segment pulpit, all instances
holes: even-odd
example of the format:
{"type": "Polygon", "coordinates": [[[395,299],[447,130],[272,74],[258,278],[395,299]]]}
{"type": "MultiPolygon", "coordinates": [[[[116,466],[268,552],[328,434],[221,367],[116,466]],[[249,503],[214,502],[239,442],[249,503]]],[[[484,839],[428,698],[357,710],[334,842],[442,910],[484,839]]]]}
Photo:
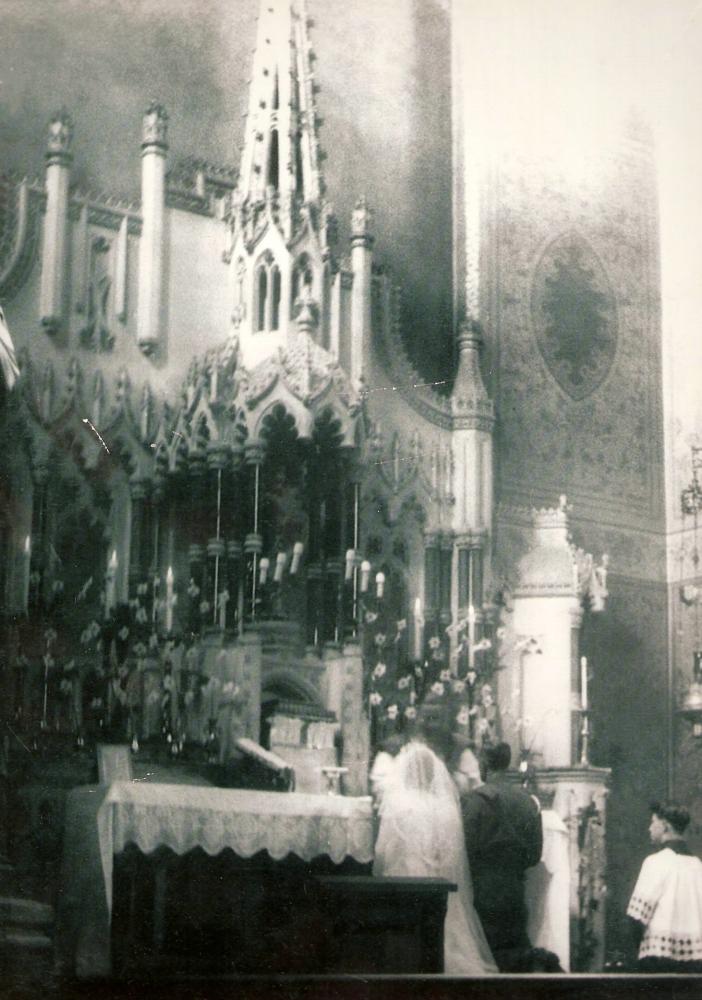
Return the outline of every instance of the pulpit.
{"type": "Polygon", "coordinates": [[[605,605],[607,556],[598,567],[591,556],[575,546],[570,536],[566,498],[562,496],[558,508],[524,512],[524,522],[520,527],[522,551],[509,612],[505,614],[504,668],[499,677],[499,694],[504,738],[509,742],[520,767],[513,780],[527,781],[539,794],[549,826],[545,830],[549,847],[540,866],[530,873],[532,924],[530,930],[533,943],[556,952],[564,969],[576,971],[601,971],[605,945],[605,856],[606,802],[610,770],[591,766],[589,759],[590,719],[588,696],[589,666],[580,655],[580,630],[584,615],[601,612],[605,605]]]}

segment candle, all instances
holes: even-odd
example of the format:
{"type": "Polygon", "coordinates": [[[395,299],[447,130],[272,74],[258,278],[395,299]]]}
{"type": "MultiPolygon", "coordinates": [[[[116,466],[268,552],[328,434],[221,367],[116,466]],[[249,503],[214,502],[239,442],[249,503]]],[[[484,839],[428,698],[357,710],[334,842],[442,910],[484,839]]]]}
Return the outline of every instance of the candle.
{"type": "Polygon", "coordinates": [[[266,582],[267,578],[268,570],[270,565],[270,561],[268,557],[264,557],[260,559],[259,568],[259,582],[260,586],[264,586],[266,582]]]}
{"type": "Polygon", "coordinates": [[[423,654],[423,620],[421,614],[421,602],[418,596],[415,601],[414,610],[413,648],[413,658],[417,661],[421,661],[423,654]]]}
{"type": "Polygon", "coordinates": [[[302,542],[298,541],[293,545],[293,552],[290,569],[290,574],[294,575],[298,572],[304,547],[302,542]]]}
{"type": "Polygon", "coordinates": [[[360,588],[362,593],[366,593],[368,589],[371,566],[370,561],[364,560],[361,565],[361,583],[360,588]]]}
{"type": "Polygon", "coordinates": [[[109,561],[106,575],[105,598],[105,614],[108,618],[110,613],[116,602],[116,580],[118,565],[118,559],[116,550],[113,551],[109,561]]]}
{"type": "Polygon", "coordinates": [[[581,669],[581,707],[583,711],[587,711],[588,707],[588,675],[587,658],[583,656],[580,661],[581,669]]]}
{"type": "Polygon", "coordinates": [[[286,556],[285,552],[279,552],[276,558],[276,562],[274,574],[274,582],[278,583],[282,582],[284,568],[286,560],[286,556]]]}
{"type": "Polygon", "coordinates": [[[378,572],[375,577],[376,587],[376,596],[378,599],[382,599],[384,594],[385,576],[383,572],[378,572]]]}
{"type": "Polygon", "coordinates": [[[154,626],[156,625],[158,602],[158,593],[160,584],[160,580],[158,576],[155,576],[153,581],[152,596],[152,622],[154,626]]]}
{"type": "Polygon", "coordinates": [[[218,601],[219,619],[219,627],[224,631],[226,627],[226,611],[228,602],[230,598],[229,591],[226,589],[219,593],[218,601]]]}
{"type": "Polygon", "coordinates": [[[351,582],[355,560],[355,549],[349,549],[346,551],[345,562],[345,582],[351,582]]]}
{"type": "Polygon", "coordinates": [[[23,586],[23,606],[25,611],[28,611],[29,597],[29,587],[31,559],[31,536],[27,535],[25,539],[23,553],[23,572],[22,576],[23,586]]]}
{"type": "Polygon", "coordinates": [[[469,670],[474,670],[474,656],[475,634],[475,611],[474,606],[470,603],[468,610],[468,648],[469,670]]]}
{"type": "Polygon", "coordinates": [[[166,605],[165,618],[166,634],[170,634],[172,630],[173,624],[174,590],[174,574],[171,566],[169,566],[166,575],[166,605]]]}

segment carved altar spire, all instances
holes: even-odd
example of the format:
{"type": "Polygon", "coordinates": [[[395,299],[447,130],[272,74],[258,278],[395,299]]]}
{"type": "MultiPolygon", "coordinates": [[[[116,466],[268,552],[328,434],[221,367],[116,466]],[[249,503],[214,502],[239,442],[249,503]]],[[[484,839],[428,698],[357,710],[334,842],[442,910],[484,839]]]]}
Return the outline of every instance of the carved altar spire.
{"type": "Polygon", "coordinates": [[[312,70],[313,55],[308,36],[309,21],[304,0],[261,0],[243,152],[235,203],[243,208],[258,203],[269,203],[276,213],[286,239],[294,234],[297,205],[318,203],[323,189],[317,134],[318,119],[316,114],[314,74],[312,70]]]}

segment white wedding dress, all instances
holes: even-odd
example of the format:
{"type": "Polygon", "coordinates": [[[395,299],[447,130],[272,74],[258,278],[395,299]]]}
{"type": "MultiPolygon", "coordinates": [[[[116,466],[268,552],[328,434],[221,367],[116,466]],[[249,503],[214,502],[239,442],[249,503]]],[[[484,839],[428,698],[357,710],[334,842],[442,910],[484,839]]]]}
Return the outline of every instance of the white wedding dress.
{"type": "Polygon", "coordinates": [[[396,757],[392,774],[384,785],[384,793],[380,810],[380,825],[375,851],[374,874],[382,876],[408,876],[441,877],[457,884],[459,890],[449,893],[444,932],[444,973],[450,975],[480,976],[498,972],[472,901],[472,888],[465,846],[462,820],[457,790],[443,762],[424,744],[412,741],[396,757]]]}

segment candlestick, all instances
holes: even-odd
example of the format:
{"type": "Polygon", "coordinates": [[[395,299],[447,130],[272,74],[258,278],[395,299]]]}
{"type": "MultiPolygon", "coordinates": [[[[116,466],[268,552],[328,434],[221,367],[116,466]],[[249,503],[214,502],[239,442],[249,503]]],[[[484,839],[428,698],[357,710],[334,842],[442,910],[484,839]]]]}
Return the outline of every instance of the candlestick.
{"type": "Polygon", "coordinates": [[[415,601],[414,608],[413,648],[413,658],[417,661],[421,661],[423,654],[423,621],[421,611],[421,602],[418,596],[415,601]]]}
{"type": "Polygon", "coordinates": [[[171,566],[169,565],[166,576],[166,601],[165,620],[166,634],[170,634],[172,630],[173,624],[174,590],[174,574],[171,566]]]}
{"type": "Polygon", "coordinates": [[[475,610],[472,604],[470,604],[468,610],[468,654],[469,670],[474,671],[474,660],[475,630],[475,610]]]}
{"type": "Polygon", "coordinates": [[[350,582],[352,578],[355,561],[355,549],[349,549],[346,551],[345,562],[345,581],[350,582]]]}
{"type": "Polygon", "coordinates": [[[23,571],[22,575],[23,595],[23,607],[25,612],[28,610],[29,598],[30,566],[31,568],[31,536],[27,535],[25,539],[23,551],[23,571]]]}
{"type": "Polygon", "coordinates": [[[587,711],[588,707],[588,671],[587,658],[583,656],[580,661],[581,669],[581,707],[583,711],[587,711]]]}
{"type": "Polygon", "coordinates": [[[382,599],[384,594],[385,576],[383,572],[378,572],[375,577],[376,587],[376,596],[378,599],[382,599]]]}
{"type": "Polygon", "coordinates": [[[360,589],[362,593],[366,593],[368,589],[371,567],[370,561],[364,560],[361,565],[361,580],[360,589]]]}
{"type": "Polygon", "coordinates": [[[304,547],[302,542],[298,541],[293,545],[293,552],[290,569],[290,574],[294,575],[298,572],[304,547]]]}
{"type": "Polygon", "coordinates": [[[118,566],[118,559],[116,550],[113,551],[109,561],[106,575],[105,594],[105,616],[109,617],[110,613],[116,602],[116,578],[118,566]]]}
{"type": "Polygon", "coordinates": [[[580,734],[581,738],[581,748],[580,765],[584,767],[589,767],[589,713],[585,710],[580,713],[582,721],[580,734]]]}
{"type": "Polygon", "coordinates": [[[158,593],[160,585],[160,580],[158,576],[155,576],[153,581],[152,594],[152,622],[155,628],[156,623],[158,606],[158,593]]]}
{"type": "Polygon", "coordinates": [[[259,565],[259,582],[260,586],[264,586],[266,582],[267,578],[268,570],[270,565],[270,561],[268,557],[261,557],[259,565]]]}
{"type": "Polygon", "coordinates": [[[219,593],[218,599],[219,621],[219,625],[222,630],[225,630],[226,626],[226,611],[230,596],[228,590],[226,589],[219,593]]]}

